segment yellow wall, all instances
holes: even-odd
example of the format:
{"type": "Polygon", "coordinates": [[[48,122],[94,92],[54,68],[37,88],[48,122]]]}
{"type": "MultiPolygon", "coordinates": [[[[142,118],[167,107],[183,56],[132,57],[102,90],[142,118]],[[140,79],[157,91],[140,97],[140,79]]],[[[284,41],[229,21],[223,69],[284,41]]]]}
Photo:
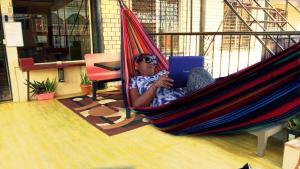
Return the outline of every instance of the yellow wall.
{"type": "MultiPolygon", "coordinates": [[[[56,92],[56,96],[59,96],[71,94],[80,93],[80,71],[85,71],[85,67],[75,66],[77,67],[74,67],[64,68],[64,76],[65,82],[58,82],[58,84],[56,92]]],[[[25,83],[27,78],[27,74],[26,72],[22,72],[20,68],[18,66],[13,69],[13,71],[17,74],[14,74],[10,73],[12,77],[17,80],[12,81],[12,83],[16,83],[17,87],[12,89],[14,93],[13,98],[14,96],[13,101],[26,101],[27,99],[27,86],[23,83],[25,83]]],[[[30,81],[37,80],[35,81],[39,81],[46,80],[48,76],[50,80],[56,78],[57,82],[58,80],[58,72],[57,68],[52,68],[54,69],[50,69],[38,70],[30,71],[30,81]]],[[[33,99],[35,98],[30,98],[33,99]]]]}
{"type": "MultiPolygon", "coordinates": [[[[104,53],[118,53],[120,49],[120,14],[118,2],[114,0],[102,0],[101,3],[101,8],[103,25],[104,49],[104,53]]],[[[9,68],[13,97],[13,101],[23,101],[27,100],[27,92],[26,85],[24,85],[26,78],[26,72],[22,72],[19,67],[18,62],[18,55],[16,47],[7,47],[8,64],[9,68]]],[[[77,66],[75,67],[65,68],[65,82],[59,84],[57,90],[57,96],[78,93],[80,92],[80,70],[84,71],[86,68],[77,66]]],[[[49,69],[47,70],[31,71],[31,80],[44,80],[48,77],[58,79],[57,74],[57,69],[49,69]]],[[[11,19],[13,15],[12,4],[11,0],[0,0],[2,16],[8,15],[11,19]]],[[[295,10],[289,8],[289,21],[297,28],[298,24],[300,28],[300,18],[299,14],[295,14],[295,10]]],[[[209,23],[217,19],[213,17],[222,18],[223,12],[220,13],[216,13],[213,15],[206,15],[210,18],[206,18],[206,22],[209,23]]],[[[212,1],[207,1],[206,5],[210,7],[213,4],[212,1]]],[[[128,0],[125,0],[126,4],[129,6],[128,0]]],[[[220,5],[222,8],[223,10],[223,5],[220,5]]],[[[215,0],[214,3],[215,6],[215,0]]]]}
{"type": "MultiPolygon", "coordinates": [[[[58,96],[70,94],[79,93],[80,91],[80,70],[85,71],[85,67],[81,67],[77,66],[78,67],[74,67],[64,68],[64,76],[65,82],[60,82],[58,83],[56,95],[58,96]]],[[[38,70],[30,72],[31,79],[39,81],[44,80],[48,77],[50,78],[48,79],[52,79],[56,78],[58,81],[58,70],[56,69],[49,69],[45,70],[38,70]]]]}
{"type": "MultiPolygon", "coordinates": [[[[74,66],[76,67],[72,67],[64,68],[64,82],[59,82],[58,83],[57,89],[55,95],[57,96],[61,96],[73,94],[77,94],[81,92],[80,85],[80,72],[84,72],[85,70],[85,66],[74,66]]],[[[30,71],[30,80],[32,81],[34,80],[39,81],[46,80],[49,76],[49,79],[54,79],[55,77],[58,82],[58,79],[58,72],[57,68],[52,68],[54,69],[50,69],[40,70],[30,71]]],[[[18,91],[18,98],[16,98],[16,101],[23,101],[27,100],[27,90],[26,85],[24,85],[25,80],[26,82],[26,72],[22,72],[22,77],[18,80],[18,84],[20,88],[18,91]]],[[[107,85],[108,86],[112,86],[118,84],[117,82],[112,82],[107,85]]],[[[21,70],[18,68],[15,69],[20,72],[21,70]]],[[[31,99],[35,99],[33,98],[31,97],[31,99]]]]}
{"type": "MultiPolygon", "coordinates": [[[[300,13],[297,12],[293,7],[289,6],[288,11],[289,11],[288,14],[288,22],[295,27],[297,31],[300,31],[300,13]]],[[[299,4],[298,9],[300,9],[300,5],[299,4]]]]}
{"type": "MultiPolygon", "coordinates": [[[[300,13],[299,13],[290,5],[288,5],[288,10],[287,21],[298,31],[300,31],[300,13]]],[[[285,3],[284,5],[282,1],[281,3],[275,1],[273,5],[275,6],[273,7],[279,8],[285,10],[285,3]]],[[[293,2],[291,3],[298,8],[299,10],[300,8],[300,4],[293,2]]],[[[291,31],[295,31],[287,24],[286,26],[287,30],[291,31]]]]}
{"type": "MultiPolygon", "coordinates": [[[[119,4],[117,0],[102,0],[100,1],[101,5],[100,4],[102,19],[103,24],[102,25],[103,29],[104,51],[106,53],[115,53],[116,51],[120,51],[120,41],[121,43],[120,36],[120,8],[119,4]]],[[[128,5],[129,5],[127,0],[123,1],[128,5]]]]}

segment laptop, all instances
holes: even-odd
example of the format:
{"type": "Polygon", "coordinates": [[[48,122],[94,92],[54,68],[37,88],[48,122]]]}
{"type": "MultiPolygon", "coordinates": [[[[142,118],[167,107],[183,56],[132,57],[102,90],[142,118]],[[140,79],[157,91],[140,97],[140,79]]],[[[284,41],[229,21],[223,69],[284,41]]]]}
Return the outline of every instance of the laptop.
{"type": "Polygon", "coordinates": [[[203,67],[204,65],[204,57],[202,56],[171,56],[173,57],[169,57],[169,78],[173,79],[174,80],[173,85],[174,88],[179,88],[186,87],[187,81],[191,70],[196,67],[203,67]]]}

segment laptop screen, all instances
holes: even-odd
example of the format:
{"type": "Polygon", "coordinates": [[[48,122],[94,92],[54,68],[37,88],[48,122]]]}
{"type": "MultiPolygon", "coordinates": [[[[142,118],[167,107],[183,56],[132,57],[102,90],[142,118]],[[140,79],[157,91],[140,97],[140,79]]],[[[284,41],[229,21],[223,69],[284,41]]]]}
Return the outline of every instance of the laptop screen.
{"type": "Polygon", "coordinates": [[[191,70],[196,67],[203,67],[204,65],[204,57],[202,56],[174,56],[169,58],[169,78],[173,79],[174,80],[173,85],[174,88],[180,88],[185,87],[191,70]]]}

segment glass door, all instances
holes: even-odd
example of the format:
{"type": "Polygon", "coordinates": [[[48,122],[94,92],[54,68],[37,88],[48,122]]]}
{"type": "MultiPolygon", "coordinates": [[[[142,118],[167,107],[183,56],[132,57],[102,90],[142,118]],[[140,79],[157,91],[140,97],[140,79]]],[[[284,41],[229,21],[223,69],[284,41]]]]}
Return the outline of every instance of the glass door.
{"type": "Polygon", "coordinates": [[[22,23],[22,27],[24,43],[24,47],[18,47],[18,54],[19,58],[25,58],[32,57],[35,63],[42,63],[60,61],[67,61],[82,60],[84,55],[91,52],[91,46],[89,24],[89,17],[88,0],[45,0],[41,1],[33,0],[22,0],[13,0],[14,20],[22,23]]]}
{"type": "Polygon", "coordinates": [[[4,34],[2,22],[2,18],[1,11],[0,9],[0,102],[3,101],[5,101],[12,100],[12,96],[10,84],[8,69],[7,62],[5,45],[3,44],[4,34]]]}

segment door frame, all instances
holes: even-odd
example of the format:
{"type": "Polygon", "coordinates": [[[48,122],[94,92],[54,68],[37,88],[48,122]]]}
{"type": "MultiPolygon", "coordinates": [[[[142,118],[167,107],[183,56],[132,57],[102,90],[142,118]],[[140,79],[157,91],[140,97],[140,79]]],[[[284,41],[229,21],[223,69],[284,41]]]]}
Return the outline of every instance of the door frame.
{"type": "MultiPolygon", "coordinates": [[[[9,47],[5,45],[4,44],[5,48],[6,54],[7,69],[10,81],[10,87],[12,95],[12,99],[14,102],[21,101],[25,101],[26,99],[27,98],[22,95],[26,89],[26,85],[24,85],[24,80],[23,82],[25,76],[22,71],[20,71],[19,67],[18,58],[18,54],[17,47],[9,47]]],[[[14,21],[13,12],[13,7],[12,0],[1,0],[0,3],[2,22],[3,26],[5,22],[12,22],[14,21]]],[[[4,31],[4,36],[5,34],[5,29],[4,31]]]]}
{"type": "Polygon", "coordinates": [[[3,34],[3,39],[0,39],[0,48],[4,49],[3,50],[3,55],[4,53],[3,59],[6,73],[8,86],[10,95],[10,99],[4,100],[0,100],[0,102],[8,101],[12,101],[13,100],[12,89],[11,83],[10,76],[8,61],[6,49],[6,45],[3,43],[4,37],[5,39],[4,29],[4,25],[5,19],[3,15],[2,16],[1,4],[0,2],[0,23],[1,21],[0,26],[1,26],[0,31],[4,31],[0,33],[3,34]]]}

